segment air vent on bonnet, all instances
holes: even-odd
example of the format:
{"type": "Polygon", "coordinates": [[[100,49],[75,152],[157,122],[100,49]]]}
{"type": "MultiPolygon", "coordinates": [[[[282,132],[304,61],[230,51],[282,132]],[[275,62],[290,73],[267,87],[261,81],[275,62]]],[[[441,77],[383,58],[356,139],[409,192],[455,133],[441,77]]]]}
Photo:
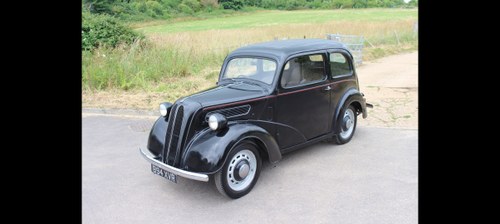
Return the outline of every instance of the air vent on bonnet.
{"type": "Polygon", "coordinates": [[[208,121],[208,117],[212,114],[215,113],[219,113],[226,117],[227,119],[237,117],[246,115],[250,112],[251,106],[249,105],[242,105],[244,106],[239,106],[230,108],[226,108],[209,112],[206,116],[205,120],[208,121]]]}

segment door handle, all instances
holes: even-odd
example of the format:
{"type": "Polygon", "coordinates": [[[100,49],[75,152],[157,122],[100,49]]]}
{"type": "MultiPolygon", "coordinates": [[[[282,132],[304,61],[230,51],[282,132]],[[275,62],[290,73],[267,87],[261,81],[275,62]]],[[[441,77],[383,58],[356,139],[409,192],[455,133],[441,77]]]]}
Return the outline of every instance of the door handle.
{"type": "Polygon", "coordinates": [[[332,89],[331,86],[328,86],[324,88],[323,91],[330,91],[332,89]]]}

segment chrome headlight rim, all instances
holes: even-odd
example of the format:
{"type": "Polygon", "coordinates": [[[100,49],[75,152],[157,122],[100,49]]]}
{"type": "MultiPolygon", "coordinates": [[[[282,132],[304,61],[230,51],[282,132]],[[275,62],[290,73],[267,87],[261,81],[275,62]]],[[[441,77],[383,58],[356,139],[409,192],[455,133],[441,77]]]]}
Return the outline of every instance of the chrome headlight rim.
{"type": "Polygon", "coordinates": [[[217,113],[213,113],[215,114],[210,114],[208,118],[208,124],[210,129],[214,131],[222,129],[227,126],[227,121],[226,117],[221,114],[217,113]]]}

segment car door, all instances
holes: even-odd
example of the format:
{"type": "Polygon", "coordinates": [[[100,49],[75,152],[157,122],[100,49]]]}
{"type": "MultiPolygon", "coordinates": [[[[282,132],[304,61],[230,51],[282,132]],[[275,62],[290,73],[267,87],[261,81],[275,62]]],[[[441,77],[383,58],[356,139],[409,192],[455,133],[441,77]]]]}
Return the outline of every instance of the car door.
{"type": "Polygon", "coordinates": [[[306,141],[322,135],[330,131],[331,123],[331,115],[330,106],[331,90],[330,81],[327,75],[326,63],[327,59],[326,52],[318,52],[295,56],[289,59],[283,68],[278,85],[278,93],[276,103],[276,121],[281,124],[278,128],[277,138],[281,149],[286,148],[306,141]]]}

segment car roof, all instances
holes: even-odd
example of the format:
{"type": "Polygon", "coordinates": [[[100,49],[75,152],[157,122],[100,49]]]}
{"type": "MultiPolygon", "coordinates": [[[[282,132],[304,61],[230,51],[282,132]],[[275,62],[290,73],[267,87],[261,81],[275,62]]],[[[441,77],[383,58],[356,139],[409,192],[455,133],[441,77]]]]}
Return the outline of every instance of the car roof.
{"type": "Polygon", "coordinates": [[[347,49],[344,44],[336,41],[323,39],[292,39],[290,40],[278,40],[248,45],[237,49],[236,49],[227,56],[250,55],[275,56],[283,60],[290,55],[291,55],[307,51],[322,50],[324,49],[337,48],[347,49]]]}

